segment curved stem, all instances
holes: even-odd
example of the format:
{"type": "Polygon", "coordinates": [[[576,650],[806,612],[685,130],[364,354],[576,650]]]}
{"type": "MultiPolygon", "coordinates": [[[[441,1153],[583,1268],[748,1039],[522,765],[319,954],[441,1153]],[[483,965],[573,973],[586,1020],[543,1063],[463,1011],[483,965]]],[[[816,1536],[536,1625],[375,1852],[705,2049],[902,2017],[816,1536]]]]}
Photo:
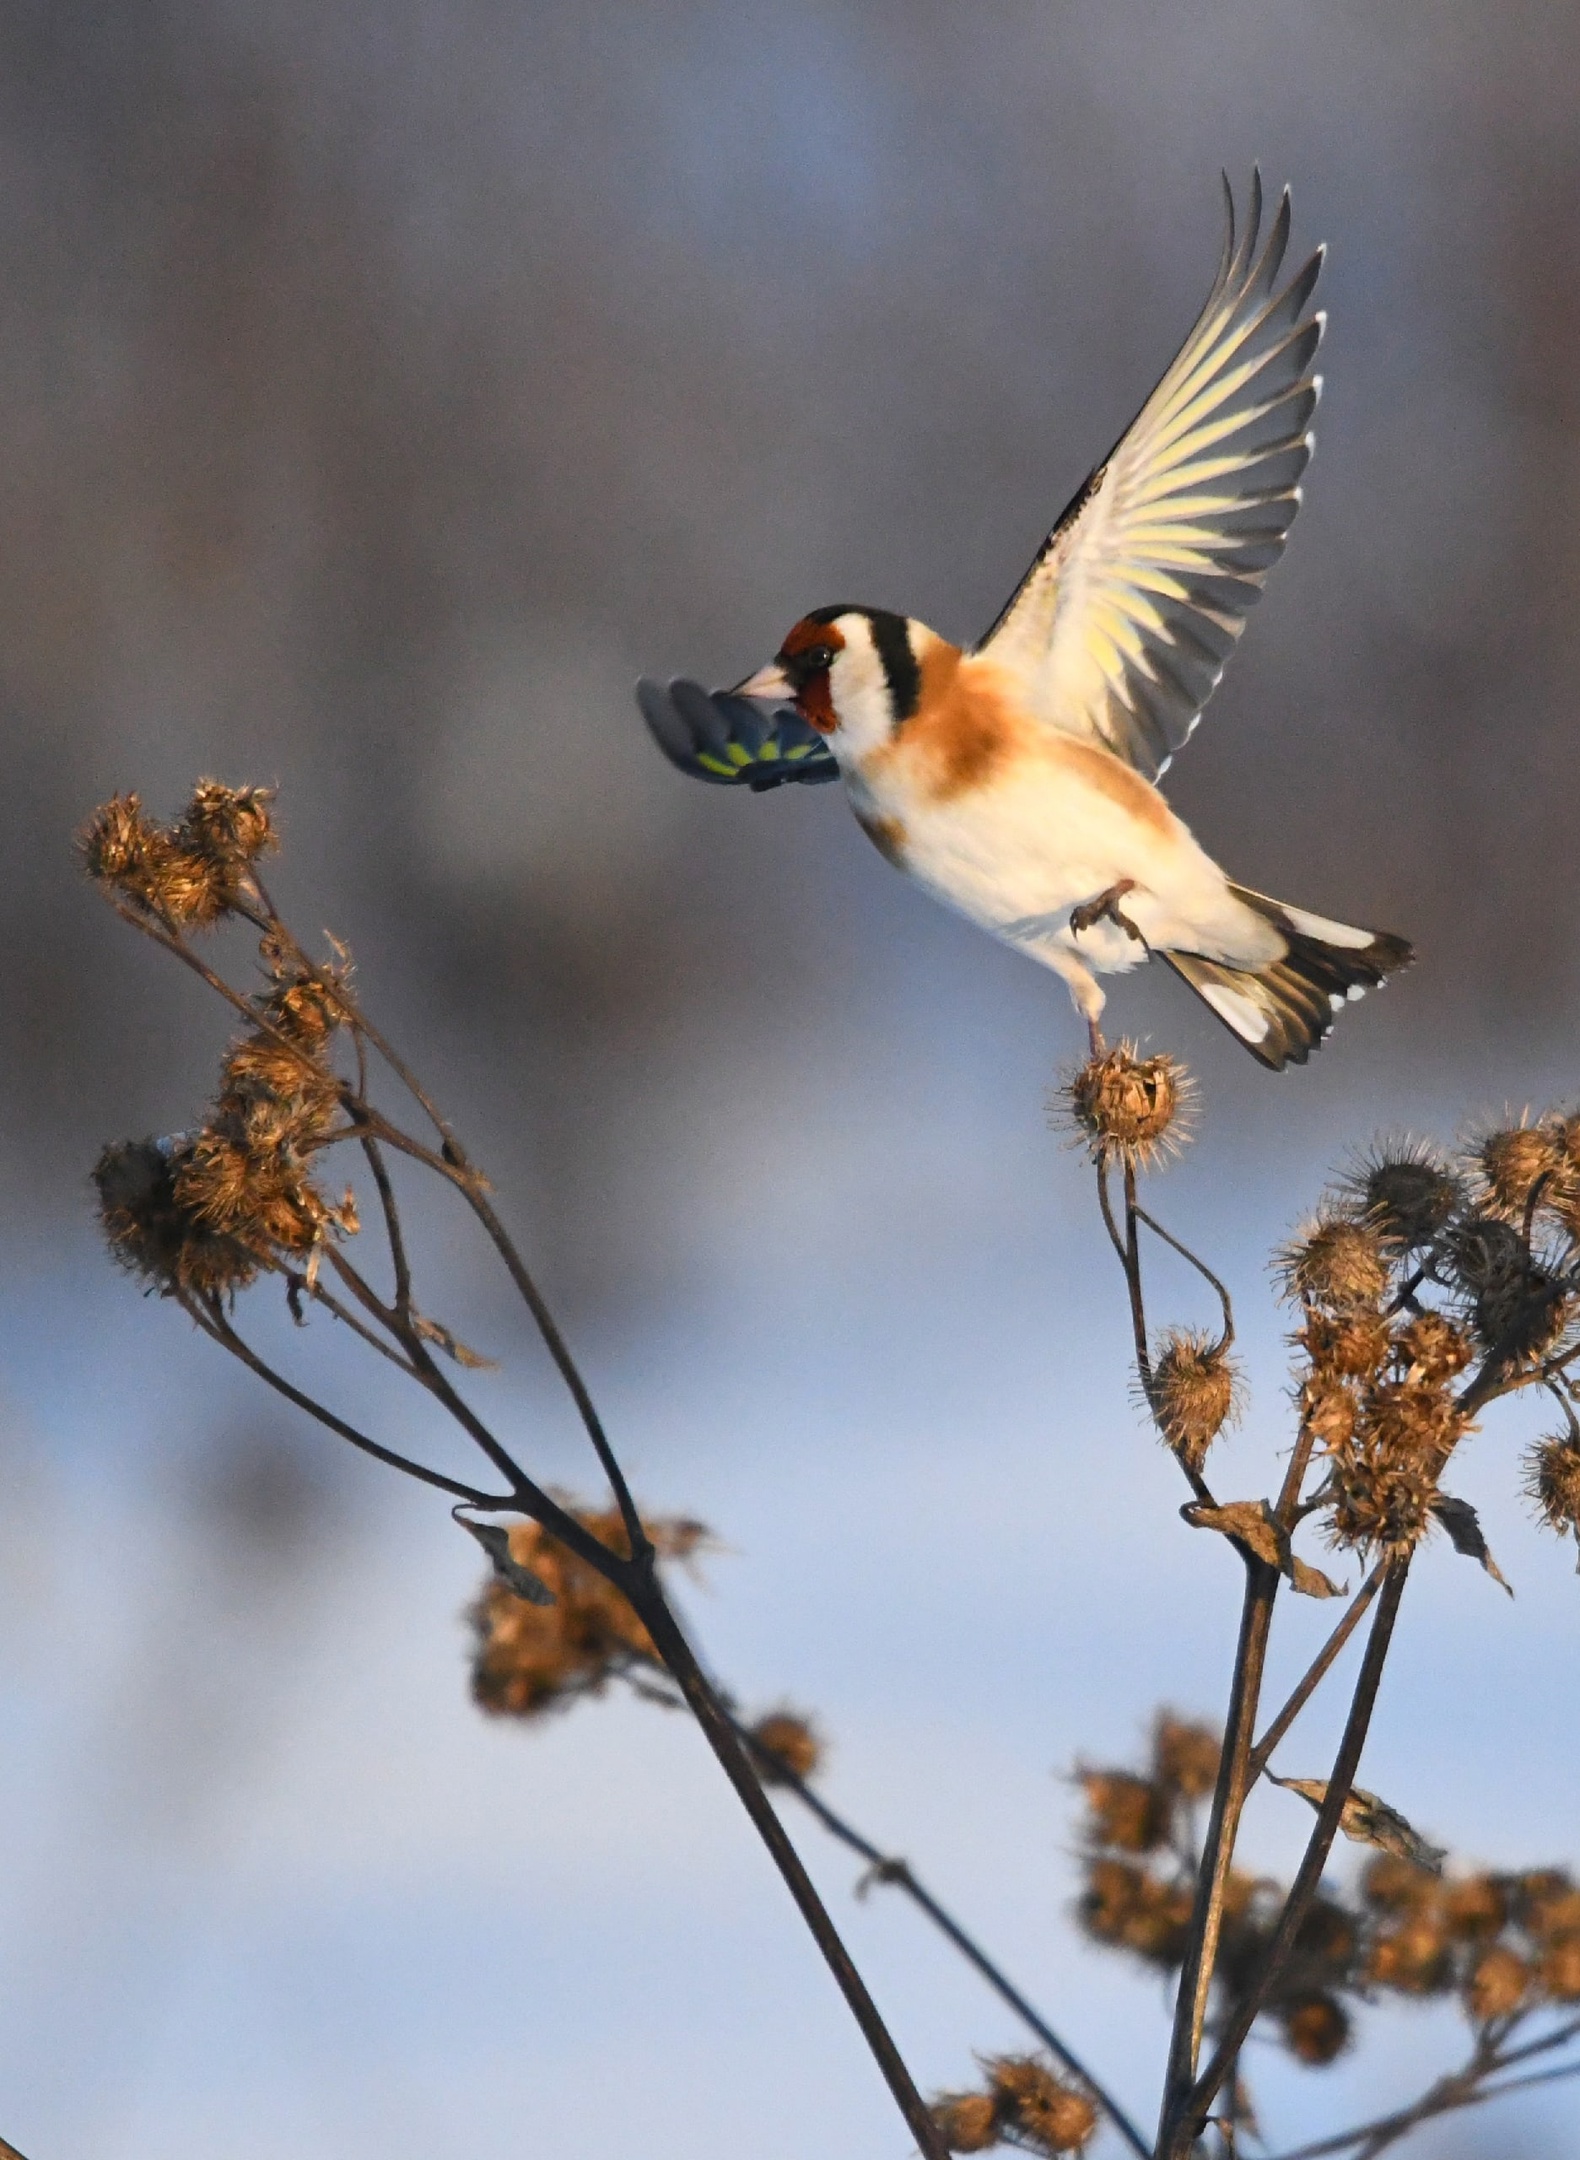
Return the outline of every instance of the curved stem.
{"type": "Polygon", "coordinates": [[[1232,1301],[1225,1285],[1209,1266],[1190,1248],[1170,1232],[1146,1210],[1136,1205],[1134,1211],[1137,1219],[1145,1224],[1205,1279],[1217,1295],[1222,1309],[1223,1325],[1222,1348],[1231,1347],[1235,1337],[1232,1301]]]}
{"type": "Polygon", "coordinates": [[[1055,2058],[1080,2079],[1140,2160],[1148,2160],[1151,2149],[1132,2120],[1091,2071],[960,1924],[919,1881],[906,1860],[886,1854],[842,1816],[813,1787],[778,1758],[759,1748],[749,1728],[732,1717],[735,1730],[754,1757],[771,1769],[773,1784],[792,1792],[828,1833],[868,1863],[873,1880],[899,1889],[933,1923],[1055,2058]]]}
{"type": "Polygon", "coordinates": [[[369,1438],[287,1380],[253,1350],[214,1306],[204,1307],[195,1299],[183,1294],[179,1300],[194,1322],[275,1391],[362,1452],[403,1473],[474,1506],[493,1511],[512,1504],[511,1497],[489,1494],[432,1470],[369,1438]]]}
{"type": "Polygon", "coordinates": [[[1343,1737],[1307,1849],[1273,1935],[1250,1984],[1227,2019],[1211,2061],[1159,2139],[1159,2160],[1185,2160],[1203,2127],[1212,2102],[1231,2071],[1253,2023],[1267,2001],[1318,1888],[1346,1802],[1352,1790],[1409,1571],[1410,1554],[1391,1563],[1381,1593],[1343,1737]]]}
{"type": "Polygon", "coordinates": [[[950,2160],[943,2139],[865,1985],[767,1795],[726,1707],[706,1676],[648,1562],[631,1594],[631,1601],[758,1832],[827,1963],[922,2153],[930,2160],[950,2160]]]}
{"type": "Polygon", "coordinates": [[[547,1304],[496,1213],[480,1189],[467,1186],[464,1195],[504,1263],[574,1403],[616,1501],[634,1558],[651,1549],[639,1512],[578,1365],[547,1304]]]}
{"type": "Polygon", "coordinates": [[[1191,2092],[1215,1969],[1228,1884],[1240,1819],[1251,1783],[1249,1768],[1253,1732],[1280,1574],[1276,1567],[1246,1554],[1246,1583],[1226,1727],[1176,2000],[1160,2130],[1160,2148],[1191,2092]]]}

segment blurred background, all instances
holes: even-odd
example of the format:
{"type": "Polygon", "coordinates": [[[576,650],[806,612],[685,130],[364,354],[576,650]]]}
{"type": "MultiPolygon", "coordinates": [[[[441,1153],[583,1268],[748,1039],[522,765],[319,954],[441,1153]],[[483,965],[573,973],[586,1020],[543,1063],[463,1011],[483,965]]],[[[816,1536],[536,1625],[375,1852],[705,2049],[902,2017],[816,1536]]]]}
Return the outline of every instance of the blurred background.
{"type": "MultiPolygon", "coordinates": [[[[1256,1387],[1223,1487],[1262,1490],[1285,1429],[1283,1329],[1263,1261],[1352,1143],[1562,1097],[1576,1075],[1575,683],[1580,679],[1580,21],[1571,7],[1134,0],[669,0],[637,9],[553,0],[150,0],[134,10],[18,0],[0,14],[0,906],[0,1853],[0,2130],[35,2160],[408,2160],[512,2145],[587,2160],[902,2156],[905,2136],[786,1901],[690,1729],[637,1705],[590,1705],[538,1731],[486,1725],[466,1703],[464,1609],[478,1560],[438,1503],[288,1419],[103,1259],[85,1177],[103,1140],[182,1126],[208,1095],[225,1019],[76,878],[71,828],[116,788],[172,812],[198,773],[279,785],[287,912],[350,940],[365,996],[450,1108],[553,1295],[647,1501],[705,1517],[725,1543],[684,1597],[704,1647],[747,1701],[810,1705],[834,1740],[829,1792],[956,1903],[1139,2112],[1154,2108],[1165,2002],[1075,1935],[1071,1762],[1134,1752],[1157,1701],[1214,1715],[1232,1653],[1237,1569],[1178,1523],[1176,1479],[1128,1403],[1124,1314],[1081,1166],[1046,1129],[1044,1096],[1078,1036],[1061,986],[926,903],[868,849],[832,789],[743,800],[680,780],[646,741],[629,693],[639,671],[736,680],[813,604],[893,605],[963,640],[990,621],[1062,503],[1138,406],[1200,305],[1220,248],[1219,168],[1295,183],[1297,243],[1331,242],[1319,449],[1291,549],[1169,791],[1211,849],[1249,884],[1416,939],[1420,966],[1355,1012],[1311,1069],[1269,1079],[1170,981],[1120,985],[1114,1023],[1188,1055],[1204,1085],[1200,1138],[1158,1201],[1232,1281],[1256,1387]]],[[[1577,1860],[1574,1573],[1518,1498],[1519,1414],[1476,1441],[1461,1473],[1518,1599],[1435,1547],[1413,1585],[1365,1776],[1467,1864],[1577,1860]]],[[[923,2084],[959,2084],[1015,2031],[976,1982],[806,1829],[804,1844],[923,2084]]],[[[563,1405],[458,1221],[424,1217],[432,1303],[507,1362],[482,1393],[540,1474],[594,1491],[563,1405]]],[[[1267,2127],[1288,2144],[1411,2094],[1459,2045],[1437,2013],[1393,2011],[1330,2073],[1254,2064],[1267,2127]]],[[[1573,2089],[1422,2136],[1423,2157],[1571,2153],[1573,2089]]],[[[1266,1793],[1250,1817],[1252,1858],[1287,1866],[1310,1822],[1299,1800],[1266,1793]]],[[[316,1324],[299,1350],[344,1407],[368,1403],[362,1368],[316,1324]]],[[[418,1408],[379,1392],[381,1433],[441,1453],[418,1408]]],[[[1318,1775],[1334,1721],[1316,1711],[1281,1766],[1318,1775]]],[[[1323,1622],[1293,1615],[1274,1677],[1298,1671],[1323,1622]]],[[[1158,1317],[1205,1318],[1187,1281],[1162,1274],[1158,1317]]]]}

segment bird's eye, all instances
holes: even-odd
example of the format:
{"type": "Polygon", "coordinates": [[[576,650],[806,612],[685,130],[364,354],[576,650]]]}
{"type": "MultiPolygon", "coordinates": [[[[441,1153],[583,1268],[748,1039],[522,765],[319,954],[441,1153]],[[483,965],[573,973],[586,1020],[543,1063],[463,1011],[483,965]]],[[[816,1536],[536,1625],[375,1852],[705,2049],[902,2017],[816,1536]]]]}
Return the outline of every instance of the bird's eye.
{"type": "Polygon", "coordinates": [[[823,646],[807,649],[797,656],[801,668],[810,676],[828,671],[831,667],[835,656],[833,647],[823,646]]]}

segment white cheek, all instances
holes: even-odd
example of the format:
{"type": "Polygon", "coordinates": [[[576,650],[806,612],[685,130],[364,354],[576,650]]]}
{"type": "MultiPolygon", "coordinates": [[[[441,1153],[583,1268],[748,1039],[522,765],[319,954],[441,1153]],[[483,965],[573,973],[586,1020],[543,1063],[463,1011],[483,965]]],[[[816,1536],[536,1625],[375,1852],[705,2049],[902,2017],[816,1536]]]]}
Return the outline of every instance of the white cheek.
{"type": "Polygon", "coordinates": [[[836,659],[831,675],[831,691],[839,726],[832,741],[836,747],[842,743],[852,755],[860,756],[888,741],[890,733],[890,704],[887,685],[880,659],[870,644],[851,641],[836,659]]]}

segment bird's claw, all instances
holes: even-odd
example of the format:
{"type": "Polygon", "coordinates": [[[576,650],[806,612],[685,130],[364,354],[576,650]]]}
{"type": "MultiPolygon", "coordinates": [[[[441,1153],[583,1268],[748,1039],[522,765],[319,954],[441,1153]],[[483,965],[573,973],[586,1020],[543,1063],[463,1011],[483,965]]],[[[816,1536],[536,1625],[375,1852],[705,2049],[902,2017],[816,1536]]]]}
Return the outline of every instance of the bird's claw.
{"type": "Polygon", "coordinates": [[[1126,878],[1121,880],[1090,901],[1073,908],[1069,918],[1069,925],[1072,936],[1077,936],[1094,928],[1100,922],[1109,920],[1135,941],[1144,945],[1146,940],[1134,923],[1120,910],[1119,901],[1135,888],[1136,880],[1126,878]]]}

